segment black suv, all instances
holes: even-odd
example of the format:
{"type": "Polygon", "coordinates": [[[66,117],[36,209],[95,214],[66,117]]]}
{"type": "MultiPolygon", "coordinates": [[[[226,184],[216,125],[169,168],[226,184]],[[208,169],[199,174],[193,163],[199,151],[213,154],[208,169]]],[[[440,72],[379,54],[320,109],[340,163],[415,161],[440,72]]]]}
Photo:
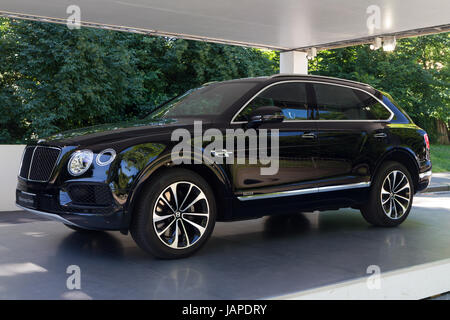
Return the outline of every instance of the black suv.
{"type": "Polygon", "coordinates": [[[168,101],[139,121],[99,126],[62,133],[27,145],[24,152],[16,192],[16,203],[20,208],[58,220],[74,230],[117,230],[130,233],[141,248],[161,258],[175,258],[190,255],[204,244],[211,234],[216,221],[227,221],[262,217],[268,215],[317,210],[334,210],[345,207],[358,208],[369,223],[378,226],[396,226],[404,221],[410,211],[414,193],[426,189],[432,177],[428,137],[388,95],[362,83],[333,78],[305,75],[276,75],[269,77],[241,79],[207,84],[168,101]],[[271,143],[269,153],[278,153],[277,171],[269,176],[260,171],[266,164],[235,161],[238,153],[248,158],[253,149],[246,144],[227,145],[221,149],[206,149],[207,142],[195,138],[195,123],[200,120],[204,131],[210,129],[226,134],[231,128],[245,136],[250,129],[258,135],[264,131],[277,130],[278,146],[271,143]],[[187,140],[193,149],[180,155],[184,162],[173,160],[173,148],[180,142],[173,138],[177,128],[183,133],[194,133],[194,138],[187,140]]]}

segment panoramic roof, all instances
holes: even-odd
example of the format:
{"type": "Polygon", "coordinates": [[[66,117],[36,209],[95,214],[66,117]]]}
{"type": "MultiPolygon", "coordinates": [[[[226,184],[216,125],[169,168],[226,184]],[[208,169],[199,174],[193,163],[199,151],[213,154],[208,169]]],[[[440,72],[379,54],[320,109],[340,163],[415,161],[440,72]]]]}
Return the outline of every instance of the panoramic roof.
{"type": "Polygon", "coordinates": [[[329,48],[369,42],[376,35],[394,34],[399,37],[446,31],[450,29],[450,1],[446,0],[281,0],[274,1],[256,0],[87,0],[2,0],[0,6],[0,14],[59,23],[65,23],[74,8],[67,10],[69,5],[76,5],[80,8],[81,20],[85,26],[103,27],[119,30],[215,42],[283,50],[296,49],[300,50],[310,47],[329,48]]]}

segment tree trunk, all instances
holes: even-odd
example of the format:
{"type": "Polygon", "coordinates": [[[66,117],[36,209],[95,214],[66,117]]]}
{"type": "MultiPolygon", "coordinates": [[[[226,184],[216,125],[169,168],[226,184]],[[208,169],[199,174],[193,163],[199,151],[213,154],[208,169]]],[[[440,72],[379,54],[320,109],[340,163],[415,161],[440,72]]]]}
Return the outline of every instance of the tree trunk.
{"type": "Polygon", "coordinates": [[[449,137],[449,131],[448,131],[446,123],[441,120],[437,119],[436,120],[436,124],[438,136],[438,143],[441,144],[450,144],[449,137]]]}

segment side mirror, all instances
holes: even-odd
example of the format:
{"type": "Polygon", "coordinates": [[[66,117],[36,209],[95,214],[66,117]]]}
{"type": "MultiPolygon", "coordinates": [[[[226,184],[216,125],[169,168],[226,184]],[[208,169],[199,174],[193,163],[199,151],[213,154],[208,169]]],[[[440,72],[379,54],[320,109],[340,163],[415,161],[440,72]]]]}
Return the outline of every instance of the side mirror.
{"type": "Polygon", "coordinates": [[[250,117],[249,125],[252,126],[258,125],[264,123],[278,123],[283,121],[284,120],[284,116],[281,108],[274,106],[264,106],[258,108],[251,113],[249,119],[250,117]]]}

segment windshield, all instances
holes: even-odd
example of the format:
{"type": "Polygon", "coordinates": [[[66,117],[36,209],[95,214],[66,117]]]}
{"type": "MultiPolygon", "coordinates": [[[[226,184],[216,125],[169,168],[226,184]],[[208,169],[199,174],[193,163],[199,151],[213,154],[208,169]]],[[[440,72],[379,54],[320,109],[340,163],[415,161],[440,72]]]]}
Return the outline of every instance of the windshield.
{"type": "Polygon", "coordinates": [[[188,116],[213,115],[212,116],[221,114],[241,97],[257,83],[255,82],[246,81],[244,82],[228,82],[211,84],[190,90],[176,98],[167,102],[150,114],[149,114],[148,118],[168,118],[188,116]]]}

